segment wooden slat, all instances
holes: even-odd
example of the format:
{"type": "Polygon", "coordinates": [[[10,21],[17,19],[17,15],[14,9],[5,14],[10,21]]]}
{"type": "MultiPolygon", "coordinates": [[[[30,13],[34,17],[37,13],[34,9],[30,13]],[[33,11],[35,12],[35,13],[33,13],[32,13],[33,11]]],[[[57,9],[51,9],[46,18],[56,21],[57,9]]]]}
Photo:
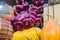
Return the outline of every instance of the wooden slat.
{"type": "MultiPolygon", "coordinates": [[[[50,6],[49,9],[49,15],[53,17],[54,10],[53,6],[50,6]]],[[[51,19],[51,17],[48,18],[51,19]]]]}
{"type": "Polygon", "coordinates": [[[54,7],[55,10],[54,13],[55,15],[54,14],[55,18],[55,20],[56,18],[60,26],[60,4],[56,5],[54,7]]]}
{"type": "Polygon", "coordinates": [[[44,8],[44,14],[43,12],[44,21],[44,25],[48,19],[48,16],[45,15],[48,14],[48,8],[46,8],[48,7],[44,8]]]}
{"type": "MultiPolygon", "coordinates": [[[[46,23],[45,20],[48,21],[47,18],[48,20],[48,18],[45,14],[48,14],[52,16],[53,18],[53,12],[54,14],[54,19],[57,19],[58,24],[60,25],[60,4],[56,4],[55,6],[54,4],[54,8],[53,10],[53,6],[49,6],[49,13],[48,11],[48,7],[44,8],[44,24],[46,23]]],[[[52,18],[50,17],[49,17],[50,20],[52,18]]]]}

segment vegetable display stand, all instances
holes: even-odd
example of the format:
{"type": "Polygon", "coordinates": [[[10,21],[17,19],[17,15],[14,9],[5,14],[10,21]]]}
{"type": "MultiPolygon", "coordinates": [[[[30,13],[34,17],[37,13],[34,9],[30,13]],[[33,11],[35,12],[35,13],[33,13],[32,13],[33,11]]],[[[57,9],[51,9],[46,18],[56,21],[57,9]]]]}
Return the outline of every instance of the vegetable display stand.
{"type": "Polygon", "coordinates": [[[1,17],[0,20],[0,40],[4,40],[8,39],[12,37],[13,31],[12,27],[9,21],[5,20],[4,21],[1,17]]]}

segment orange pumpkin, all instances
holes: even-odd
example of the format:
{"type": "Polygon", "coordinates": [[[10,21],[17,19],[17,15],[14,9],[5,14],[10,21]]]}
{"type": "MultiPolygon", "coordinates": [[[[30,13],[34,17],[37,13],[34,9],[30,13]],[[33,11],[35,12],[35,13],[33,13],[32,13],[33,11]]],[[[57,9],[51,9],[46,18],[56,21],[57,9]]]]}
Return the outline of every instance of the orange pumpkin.
{"type": "Polygon", "coordinates": [[[41,40],[59,40],[59,31],[58,22],[57,24],[56,20],[52,19],[50,20],[49,20],[43,28],[41,32],[41,40]]]}

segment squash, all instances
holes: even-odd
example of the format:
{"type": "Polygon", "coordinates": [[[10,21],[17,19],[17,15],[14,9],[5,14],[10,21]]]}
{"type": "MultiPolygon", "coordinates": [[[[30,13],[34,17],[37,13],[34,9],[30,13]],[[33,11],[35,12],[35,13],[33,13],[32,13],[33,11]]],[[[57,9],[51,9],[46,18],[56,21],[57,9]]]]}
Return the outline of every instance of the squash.
{"type": "Polygon", "coordinates": [[[39,37],[40,39],[41,29],[37,28],[38,27],[33,27],[33,28],[22,30],[24,31],[18,31],[13,34],[13,36],[12,40],[36,40],[40,40],[39,37]],[[23,39],[23,38],[24,38],[25,39],[23,39]]]}
{"type": "Polygon", "coordinates": [[[50,19],[42,29],[41,34],[41,40],[59,40],[59,29],[58,24],[55,19],[51,19],[51,21],[50,19]]]}
{"type": "Polygon", "coordinates": [[[41,35],[40,37],[41,33],[41,29],[37,27],[35,27],[35,30],[40,40],[41,39],[41,35]]]}
{"type": "Polygon", "coordinates": [[[18,31],[14,33],[13,36],[12,40],[27,40],[27,39],[23,34],[22,36],[21,31],[18,31]]]}
{"type": "Polygon", "coordinates": [[[34,27],[27,30],[27,35],[25,36],[27,36],[29,40],[39,40],[39,38],[35,28],[34,27]]]}

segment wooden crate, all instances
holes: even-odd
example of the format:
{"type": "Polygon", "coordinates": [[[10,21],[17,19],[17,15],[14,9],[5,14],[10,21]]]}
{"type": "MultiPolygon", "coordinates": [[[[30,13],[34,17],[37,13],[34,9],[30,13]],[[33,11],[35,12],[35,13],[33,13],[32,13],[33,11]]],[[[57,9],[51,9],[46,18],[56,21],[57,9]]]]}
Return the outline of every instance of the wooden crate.
{"type": "Polygon", "coordinates": [[[50,19],[52,18],[48,16],[45,14],[47,14],[51,15],[55,20],[56,18],[58,23],[60,26],[60,4],[55,4],[57,5],[54,5],[47,7],[44,8],[44,24],[50,19]]]}
{"type": "Polygon", "coordinates": [[[5,20],[4,21],[1,17],[0,20],[0,40],[10,39],[8,38],[12,37],[13,31],[12,27],[9,21],[5,20]]]}

